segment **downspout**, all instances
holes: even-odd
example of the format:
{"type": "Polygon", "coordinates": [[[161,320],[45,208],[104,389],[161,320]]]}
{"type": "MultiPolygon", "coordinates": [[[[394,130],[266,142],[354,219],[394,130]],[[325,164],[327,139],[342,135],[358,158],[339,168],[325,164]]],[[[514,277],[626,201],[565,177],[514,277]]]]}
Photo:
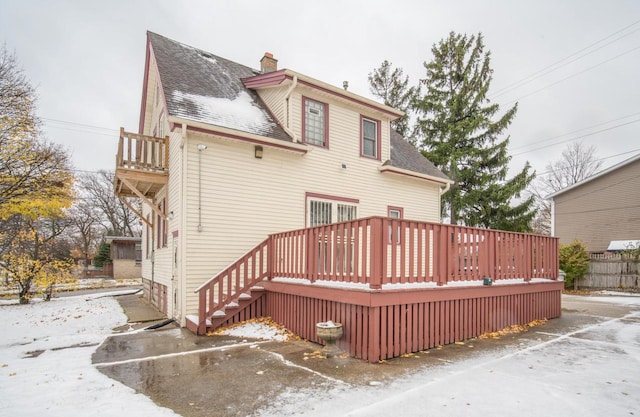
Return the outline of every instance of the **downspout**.
{"type": "Polygon", "coordinates": [[[202,187],[201,182],[201,155],[202,151],[207,149],[207,146],[203,144],[197,144],[198,154],[198,224],[197,228],[198,232],[202,232],[203,228],[202,227],[202,222],[201,218],[202,212],[202,202],[201,198],[202,194],[201,191],[202,187]]]}
{"type": "Polygon", "coordinates": [[[441,196],[447,192],[450,188],[451,187],[451,183],[447,182],[445,185],[444,189],[441,188],[440,190],[440,194],[439,195],[441,196]]]}
{"type": "MultiPolygon", "coordinates": [[[[154,297],[154,283],[155,261],[155,234],[156,228],[152,226],[151,239],[151,243],[152,247],[151,254],[151,272],[150,295],[149,300],[153,305],[154,297]]],[[[152,216],[154,215],[152,210],[152,216]]],[[[155,221],[154,224],[155,226],[155,221]]]]}
{"type": "Polygon", "coordinates": [[[296,88],[298,80],[297,75],[293,75],[292,83],[285,95],[285,102],[287,106],[286,125],[282,126],[287,134],[288,134],[293,138],[294,142],[298,142],[295,135],[289,126],[290,121],[291,117],[291,109],[292,105],[290,102],[290,97],[294,89],[296,88]]]}

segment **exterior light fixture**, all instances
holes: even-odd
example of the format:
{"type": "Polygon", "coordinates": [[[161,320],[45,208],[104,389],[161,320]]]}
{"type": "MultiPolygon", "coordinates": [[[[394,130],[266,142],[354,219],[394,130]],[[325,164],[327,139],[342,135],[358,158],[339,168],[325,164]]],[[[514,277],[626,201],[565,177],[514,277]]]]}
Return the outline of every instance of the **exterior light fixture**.
{"type": "Polygon", "coordinates": [[[198,144],[197,147],[198,151],[202,151],[207,149],[207,146],[203,144],[198,144]]]}
{"type": "Polygon", "coordinates": [[[169,221],[170,220],[173,220],[174,216],[174,212],[172,211],[170,211],[167,217],[169,221]]]}
{"type": "Polygon", "coordinates": [[[260,159],[262,159],[263,155],[263,147],[259,145],[256,145],[254,148],[254,154],[255,158],[260,159]]]}

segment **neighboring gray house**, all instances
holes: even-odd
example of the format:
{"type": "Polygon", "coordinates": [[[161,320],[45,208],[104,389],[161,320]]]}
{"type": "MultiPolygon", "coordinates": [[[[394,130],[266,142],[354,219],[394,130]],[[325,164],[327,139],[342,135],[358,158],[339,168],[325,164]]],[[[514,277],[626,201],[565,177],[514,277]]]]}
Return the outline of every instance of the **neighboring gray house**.
{"type": "Polygon", "coordinates": [[[552,235],[559,238],[561,244],[569,244],[575,239],[582,241],[590,252],[605,252],[612,240],[640,240],[640,154],[639,154],[549,196],[552,202],[552,235]]]}

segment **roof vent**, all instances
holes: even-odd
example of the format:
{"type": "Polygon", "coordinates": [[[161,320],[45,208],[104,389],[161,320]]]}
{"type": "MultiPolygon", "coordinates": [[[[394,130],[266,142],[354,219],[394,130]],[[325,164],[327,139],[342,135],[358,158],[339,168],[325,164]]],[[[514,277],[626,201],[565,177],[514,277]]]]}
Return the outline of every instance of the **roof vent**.
{"type": "Polygon", "coordinates": [[[274,58],[272,53],[266,52],[265,53],[263,57],[260,61],[261,68],[261,72],[264,73],[272,72],[277,71],[277,64],[278,60],[274,58]]]}

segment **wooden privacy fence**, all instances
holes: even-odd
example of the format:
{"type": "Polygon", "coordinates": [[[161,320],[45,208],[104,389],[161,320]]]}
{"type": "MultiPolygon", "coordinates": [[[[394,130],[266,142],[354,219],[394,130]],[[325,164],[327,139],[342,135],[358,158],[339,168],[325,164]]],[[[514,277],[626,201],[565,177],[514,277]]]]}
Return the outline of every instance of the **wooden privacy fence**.
{"type": "Polygon", "coordinates": [[[527,281],[533,278],[545,278],[556,279],[558,274],[557,238],[527,234],[379,217],[361,219],[276,234],[270,236],[269,277],[307,278],[311,281],[324,280],[367,284],[372,289],[381,289],[383,284],[432,282],[441,285],[454,281],[480,280],[487,276],[494,280],[514,278],[521,278],[527,281]]]}
{"type": "Polygon", "coordinates": [[[579,287],[598,288],[640,288],[640,277],[639,270],[640,260],[632,256],[626,254],[616,253],[591,253],[587,274],[582,278],[578,282],[579,287]]]}
{"type": "Polygon", "coordinates": [[[261,281],[268,278],[303,278],[313,282],[321,280],[349,283],[365,284],[372,290],[381,290],[385,284],[426,283],[442,286],[454,281],[477,281],[488,277],[494,280],[517,278],[529,281],[533,278],[558,279],[557,239],[551,237],[380,217],[372,217],[274,234],[195,290],[199,295],[198,333],[204,333],[209,319],[261,281]]]}

